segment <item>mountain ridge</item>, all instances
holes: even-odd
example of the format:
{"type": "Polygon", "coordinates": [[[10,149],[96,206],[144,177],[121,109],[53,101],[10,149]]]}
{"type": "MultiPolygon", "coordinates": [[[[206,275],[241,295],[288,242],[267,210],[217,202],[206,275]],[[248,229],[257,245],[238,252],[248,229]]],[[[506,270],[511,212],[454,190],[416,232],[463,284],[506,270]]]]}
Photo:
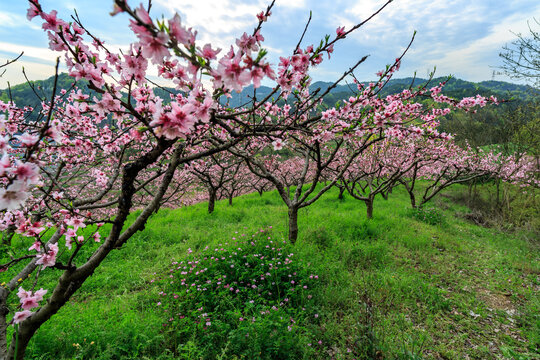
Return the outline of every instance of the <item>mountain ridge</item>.
{"type": "MultiPolygon", "coordinates": [[[[503,81],[497,81],[493,80],[477,82],[473,82],[457,78],[438,77],[430,80],[430,87],[444,81],[449,80],[442,91],[445,95],[458,98],[479,94],[485,96],[493,95],[505,99],[511,98],[523,101],[529,100],[537,90],[527,85],[516,84],[503,81]]],[[[16,104],[27,105],[34,107],[39,106],[40,101],[28,83],[15,85],[9,89],[0,89],[0,99],[4,101],[9,100],[9,91],[16,104]]],[[[254,91],[253,85],[249,85],[240,93],[232,93],[229,99],[222,97],[221,102],[231,107],[238,107],[248,104],[255,93],[258,99],[262,99],[272,92],[272,88],[263,85],[254,91]]],[[[425,83],[428,79],[420,78],[405,77],[390,80],[379,94],[383,96],[399,92],[406,88],[420,85],[425,83]]],[[[325,105],[332,106],[354,94],[355,84],[339,84],[326,95],[324,101],[325,105]]],[[[43,80],[33,81],[34,88],[43,98],[48,99],[52,90],[54,77],[43,80]]],[[[60,73],[58,81],[58,89],[71,87],[74,81],[65,73],[60,73]]],[[[310,87],[311,92],[320,88],[320,93],[324,92],[334,83],[322,81],[315,81],[310,87]]],[[[162,97],[168,98],[166,90],[160,89],[155,91],[162,97]]],[[[175,93],[180,92],[171,88],[166,89],[175,93]]],[[[96,92],[85,90],[93,96],[96,92]]],[[[369,84],[366,80],[363,84],[369,84]]]]}

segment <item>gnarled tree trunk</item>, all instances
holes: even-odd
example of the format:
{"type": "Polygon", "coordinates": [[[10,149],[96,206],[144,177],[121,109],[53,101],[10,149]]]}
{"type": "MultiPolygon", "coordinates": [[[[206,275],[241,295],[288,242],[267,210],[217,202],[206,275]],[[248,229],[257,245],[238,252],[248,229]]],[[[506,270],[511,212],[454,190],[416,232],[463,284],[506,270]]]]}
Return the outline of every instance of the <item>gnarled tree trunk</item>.
{"type": "Polygon", "coordinates": [[[339,200],[343,200],[344,197],[343,196],[345,189],[345,187],[339,187],[339,193],[338,198],[339,200]]]}

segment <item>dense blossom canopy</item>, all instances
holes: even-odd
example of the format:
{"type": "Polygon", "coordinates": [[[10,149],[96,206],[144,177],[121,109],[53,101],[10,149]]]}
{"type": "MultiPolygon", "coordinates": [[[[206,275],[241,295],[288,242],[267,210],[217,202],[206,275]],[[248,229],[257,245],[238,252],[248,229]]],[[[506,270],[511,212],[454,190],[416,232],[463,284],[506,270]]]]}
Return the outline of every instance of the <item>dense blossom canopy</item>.
{"type": "MultiPolygon", "coordinates": [[[[430,87],[424,86],[385,97],[378,96],[381,89],[399,68],[403,54],[378,74],[379,81],[365,85],[356,81],[356,93],[336,108],[322,109],[322,98],[366,59],[361,59],[327,90],[310,91],[311,79],[308,71],[331,56],[335,44],[364,23],[350,28],[339,27],[333,37],[328,36],[317,46],[298,47],[275,66],[266,61],[262,26],[271,14],[272,5],[256,16],[257,23],[252,34],[243,33],[228,50],[197,42],[197,31],[184,26],[178,13],[168,20],[154,21],[143,5],[133,8],[123,0],[115,0],[113,15],[130,16],[130,28],[138,40],[124,52],[113,52],[96,36],[88,32],[76,17],[70,22],[58,18],[55,10],[47,12],[36,0],[29,0],[28,19],[40,18],[51,49],[60,53],[74,82],[69,89],[53,89],[50,99],[43,99],[40,110],[9,102],[0,102],[0,148],[3,153],[0,163],[0,227],[10,240],[14,232],[28,241],[28,252],[0,265],[0,271],[9,276],[0,289],[0,307],[17,288],[20,305],[8,321],[8,313],[0,313],[0,353],[24,355],[24,350],[34,332],[64,304],[112,250],[120,248],[134,233],[143,229],[150,215],[162,206],[178,206],[203,200],[208,190],[211,196],[232,197],[243,192],[275,186],[295,220],[298,209],[310,205],[340,180],[347,182],[372,176],[407,178],[412,170],[425,179],[462,171],[499,176],[507,181],[539,185],[530,175],[535,165],[525,156],[519,160],[505,159],[494,153],[477,153],[456,148],[450,135],[437,131],[439,118],[456,109],[470,110],[498,101],[479,96],[457,100],[442,95],[443,83],[430,87]],[[262,81],[272,82],[274,86],[270,94],[261,99],[254,94],[251,102],[242,108],[232,109],[222,100],[251,84],[257,90],[262,81]],[[47,268],[55,268],[63,271],[54,289],[24,290],[21,281],[47,268]],[[174,90],[157,88],[146,78],[150,68],[157,68],[159,76],[170,83],[174,90]],[[19,348],[15,350],[15,340],[7,350],[6,327],[9,322],[19,326],[19,348]],[[125,219],[136,209],[142,210],[129,225],[125,219]],[[79,257],[81,247],[90,248],[91,257],[79,257]],[[320,190],[316,185],[323,180],[329,182],[320,190]],[[302,185],[309,183],[308,191],[302,192],[302,185]],[[170,92],[168,97],[157,96],[164,91],[170,92]],[[37,120],[27,115],[39,112],[37,120]]],[[[291,242],[296,239],[297,229],[290,234],[291,242]]]]}

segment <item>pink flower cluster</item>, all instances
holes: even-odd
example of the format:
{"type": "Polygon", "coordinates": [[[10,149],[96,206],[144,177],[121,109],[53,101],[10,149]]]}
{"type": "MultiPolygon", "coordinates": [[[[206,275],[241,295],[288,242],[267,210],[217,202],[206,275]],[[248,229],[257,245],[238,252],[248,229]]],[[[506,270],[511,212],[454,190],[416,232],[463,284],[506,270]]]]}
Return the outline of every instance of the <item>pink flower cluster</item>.
{"type": "Polygon", "coordinates": [[[47,290],[41,289],[34,292],[25,290],[20,286],[17,295],[20,300],[20,305],[23,311],[16,312],[13,318],[13,323],[18,324],[25,320],[34,313],[29,310],[39,306],[39,302],[43,300],[43,296],[47,293],[47,290]]]}
{"type": "Polygon", "coordinates": [[[10,211],[19,209],[30,196],[30,190],[32,186],[41,184],[41,178],[39,172],[39,167],[34,158],[29,161],[21,161],[19,154],[25,151],[32,151],[38,144],[40,140],[40,136],[27,132],[25,128],[23,131],[16,125],[18,121],[24,120],[25,111],[17,108],[13,103],[5,103],[0,100],[0,150],[4,152],[0,162],[0,178],[4,181],[5,187],[0,188],[0,210],[4,209],[10,211]]]}

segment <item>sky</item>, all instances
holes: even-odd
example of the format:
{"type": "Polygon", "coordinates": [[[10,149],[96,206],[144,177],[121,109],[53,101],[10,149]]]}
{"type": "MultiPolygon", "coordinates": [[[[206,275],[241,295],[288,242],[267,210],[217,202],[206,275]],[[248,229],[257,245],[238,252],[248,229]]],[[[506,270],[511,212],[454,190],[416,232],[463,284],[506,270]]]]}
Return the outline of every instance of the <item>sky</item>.
{"type": "MultiPolygon", "coordinates": [[[[424,77],[436,67],[436,77],[449,75],[475,82],[490,80],[513,81],[502,75],[492,75],[502,63],[498,55],[504,45],[516,39],[516,33],[528,34],[528,22],[534,23],[533,17],[540,18],[540,0],[395,0],[374,18],[336,45],[333,57],[311,72],[314,81],[333,81],[364,55],[370,56],[354,73],[359,80],[371,80],[376,78],[375,73],[393,61],[407,46],[415,29],[417,37],[402,63],[401,70],[395,75],[399,78],[413,76],[424,77]]],[[[297,43],[312,10],[312,19],[302,45],[317,44],[327,34],[334,36],[337,26],[343,26],[347,29],[367,18],[383,4],[382,0],[277,0],[272,15],[261,31],[265,39],[263,47],[269,51],[268,59],[276,66],[280,56],[290,55],[297,43]]],[[[251,33],[257,22],[255,14],[266,8],[270,1],[222,0],[152,0],[152,19],[172,17],[175,12],[179,13],[183,23],[198,30],[198,46],[210,43],[215,47],[226,49],[245,32],[251,33]]],[[[27,1],[22,0],[0,0],[0,64],[24,51],[23,58],[9,66],[0,80],[0,89],[25,81],[22,71],[23,66],[29,80],[41,80],[54,75],[54,62],[59,53],[49,50],[47,36],[41,28],[41,19],[37,18],[30,22],[26,18],[27,1]]],[[[76,11],[87,28],[113,49],[125,49],[136,39],[128,27],[128,16],[121,14],[111,18],[112,0],[40,0],[45,11],[58,10],[58,17],[68,20],[76,11]]],[[[141,1],[127,0],[133,8],[141,1]]]]}

